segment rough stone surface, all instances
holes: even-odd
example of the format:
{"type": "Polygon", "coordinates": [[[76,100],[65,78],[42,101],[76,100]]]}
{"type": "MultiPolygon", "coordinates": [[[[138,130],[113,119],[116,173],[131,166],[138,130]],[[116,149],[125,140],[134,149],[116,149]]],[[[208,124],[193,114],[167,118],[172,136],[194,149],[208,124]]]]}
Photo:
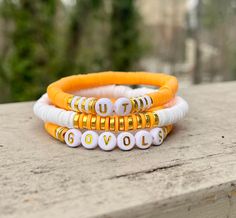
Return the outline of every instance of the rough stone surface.
{"type": "Polygon", "coordinates": [[[136,149],[129,152],[117,150],[110,152],[104,152],[98,149],[92,151],[81,148],[72,149],[48,136],[44,131],[42,122],[35,117],[32,112],[32,103],[19,103],[0,105],[0,217],[28,217],[32,218],[53,217],[65,217],[69,218],[84,217],[142,217],[181,218],[185,217],[218,218],[236,218],[236,82],[230,82],[211,85],[202,85],[180,90],[182,95],[190,103],[190,111],[186,119],[177,124],[174,130],[161,147],[152,147],[145,151],[136,149]]]}

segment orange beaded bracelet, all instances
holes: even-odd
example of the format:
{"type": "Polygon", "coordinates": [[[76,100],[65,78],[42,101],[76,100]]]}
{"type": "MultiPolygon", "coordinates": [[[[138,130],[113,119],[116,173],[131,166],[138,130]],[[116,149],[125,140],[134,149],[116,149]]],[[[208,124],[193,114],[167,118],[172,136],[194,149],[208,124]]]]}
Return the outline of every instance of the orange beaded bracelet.
{"type": "Polygon", "coordinates": [[[101,117],[112,115],[114,109],[117,115],[123,116],[138,112],[146,111],[147,109],[163,105],[170,101],[176,94],[178,87],[177,79],[173,76],[157,73],[135,72],[130,72],[126,73],[122,72],[102,72],[100,73],[96,73],[84,75],[76,75],[63,78],[55,82],[48,86],[47,91],[49,97],[52,103],[57,106],[64,109],[70,110],[72,109],[79,112],[89,113],[94,114],[98,113],[101,117]],[[145,94],[147,95],[131,99],[125,98],[120,98],[116,100],[113,109],[113,104],[110,99],[100,99],[75,96],[65,92],[70,92],[76,90],[95,87],[105,85],[109,85],[111,84],[134,84],[138,85],[140,84],[157,86],[161,88],[153,93],[145,94]]]}

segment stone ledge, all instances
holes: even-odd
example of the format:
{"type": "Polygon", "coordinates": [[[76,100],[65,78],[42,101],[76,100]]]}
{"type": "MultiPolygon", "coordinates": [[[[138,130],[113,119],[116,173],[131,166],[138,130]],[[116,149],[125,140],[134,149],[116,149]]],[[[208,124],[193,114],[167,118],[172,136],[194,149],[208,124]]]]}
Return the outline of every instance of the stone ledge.
{"type": "Polygon", "coordinates": [[[124,152],[117,150],[109,153],[98,150],[89,151],[82,148],[71,149],[51,138],[44,132],[42,122],[35,117],[32,112],[32,102],[7,104],[0,105],[0,209],[0,217],[73,217],[158,217],[164,218],[171,217],[199,217],[203,218],[222,217],[236,218],[236,82],[218,83],[220,84],[194,86],[180,91],[190,105],[190,112],[187,118],[176,125],[175,129],[162,146],[156,147],[143,151],[134,149],[130,152],[124,152]]]}

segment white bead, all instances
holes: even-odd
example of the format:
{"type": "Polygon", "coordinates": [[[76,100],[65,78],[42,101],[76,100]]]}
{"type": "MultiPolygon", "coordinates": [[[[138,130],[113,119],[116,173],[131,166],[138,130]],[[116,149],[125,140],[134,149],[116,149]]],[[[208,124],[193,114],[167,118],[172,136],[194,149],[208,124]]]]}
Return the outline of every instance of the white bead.
{"type": "Polygon", "coordinates": [[[81,141],[81,142],[83,146],[84,147],[88,149],[93,149],[97,147],[98,141],[98,134],[94,131],[92,131],[88,130],[90,131],[86,131],[82,134],[81,141]]]}
{"type": "Polygon", "coordinates": [[[82,133],[79,130],[75,129],[69,129],[66,133],[64,137],[64,139],[66,143],[69,147],[78,147],[81,143],[81,137],[82,133]]]}
{"type": "Polygon", "coordinates": [[[135,134],[136,146],[141,149],[146,149],[150,147],[152,143],[152,137],[151,133],[147,132],[149,131],[142,130],[140,131],[139,131],[135,134]]]}
{"type": "Polygon", "coordinates": [[[95,110],[97,114],[104,117],[107,116],[111,115],[113,111],[113,104],[111,100],[107,98],[101,98],[96,102],[95,106],[95,110]]]}
{"type": "Polygon", "coordinates": [[[131,112],[132,108],[132,104],[130,100],[131,99],[125,98],[121,98],[117,99],[114,105],[114,109],[116,114],[120,116],[122,116],[129,115],[131,112]]]}
{"type": "Polygon", "coordinates": [[[98,143],[99,147],[103,150],[108,151],[113,150],[115,148],[116,144],[116,137],[113,133],[109,132],[104,132],[99,136],[98,143]]]}
{"type": "Polygon", "coordinates": [[[131,150],[135,145],[135,138],[131,133],[127,132],[123,132],[119,134],[117,138],[117,144],[120,149],[123,150],[128,151],[126,150],[131,150]]]}
{"type": "Polygon", "coordinates": [[[153,142],[151,142],[155,145],[161,145],[164,139],[164,132],[162,128],[155,128],[150,131],[150,132],[153,138],[153,142]]]}

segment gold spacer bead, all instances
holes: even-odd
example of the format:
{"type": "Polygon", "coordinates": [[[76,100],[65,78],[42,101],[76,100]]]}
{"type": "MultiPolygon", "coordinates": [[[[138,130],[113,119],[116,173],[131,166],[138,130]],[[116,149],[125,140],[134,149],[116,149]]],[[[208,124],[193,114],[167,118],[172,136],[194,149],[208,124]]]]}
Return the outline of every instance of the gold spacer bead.
{"type": "Polygon", "coordinates": [[[119,128],[118,126],[119,131],[124,131],[125,130],[124,117],[120,117],[118,118],[119,128]]]}
{"type": "Polygon", "coordinates": [[[134,128],[133,121],[133,117],[132,116],[128,116],[128,130],[133,130],[134,128]]]}
{"type": "Polygon", "coordinates": [[[144,103],[141,97],[138,97],[138,101],[140,102],[140,110],[138,111],[143,111],[144,109],[144,103]]]}
{"type": "Polygon", "coordinates": [[[91,121],[91,130],[96,130],[96,125],[97,117],[96,116],[92,116],[91,121]]]}
{"type": "Polygon", "coordinates": [[[65,127],[59,127],[56,129],[55,136],[56,138],[63,142],[64,142],[63,132],[65,129],[65,127]]]}
{"type": "Polygon", "coordinates": [[[113,117],[111,117],[109,121],[109,127],[111,131],[114,131],[115,129],[115,118],[113,117]]]}
{"type": "Polygon", "coordinates": [[[132,113],[138,112],[138,103],[136,99],[135,98],[131,98],[130,100],[132,105],[132,113]]]}
{"type": "Polygon", "coordinates": [[[74,97],[75,96],[70,96],[67,100],[67,106],[70,111],[72,108],[71,104],[74,97]]]}
{"type": "Polygon", "coordinates": [[[142,128],[142,117],[138,114],[136,115],[137,121],[137,127],[138,129],[142,128]]]}
{"type": "Polygon", "coordinates": [[[85,109],[85,106],[87,98],[83,99],[85,100],[82,100],[81,107],[82,112],[87,113],[85,109]]]}
{"type": "Polygon", "coordinates": [[[98,99],[94,99],[92,102],[91,109],[91,113],[96,114],[95,107],[97,100],[98,99]]]}
{"type": "Polygon", "coordinates": [[[75,107],[76,111],[79,111],[78,104],[81,98],[80,96],[75,102],[74,105],[74,109],[75,107]]]}
{"type": "Polygon", "coordinates": [[[79,128],[79,120],[80,114],[76,113],[78,114],[75,114],[73,121],[73,124],[74,128],[79,128]]]}
{"type": "Polygon", "coordinates": [[[151,101],[151,103],[150,108],[153,104],[153,100],[152,97],[149,96],[151,101]]]}
{"type": "Polygon", "coordinates": [[[151,124],[151,122],[150,115],[146,113],[143,115],[145,116],[146,124],[146,128],[150,128],[151,124]]]}
{"type": "Polygon", "coordinates": [[[87,122],[88,116],[86,115],[84,115],[82,121],[82,127],[83,129],[87,129],[87,122]]]}
{"type": "Polygon", "coordinates": [[[146,107],[148,107],[148,101],[146,97],[147,96],[144,96],[144,100],[145,100],[146,107]]]}
{"type": "Polygon", "coordinates": [[[105,126],[106,118],[102,117],[100,119],[100,128],[101,130],[105,130],[105,126]]]}
{"type": "Polygon", "coordinates": [[[153,124],[154,127],[158,126],[159,122],[159,118],[157,114],[155,113],[153,113],[154,117],[154,126],[153,124]]]}

